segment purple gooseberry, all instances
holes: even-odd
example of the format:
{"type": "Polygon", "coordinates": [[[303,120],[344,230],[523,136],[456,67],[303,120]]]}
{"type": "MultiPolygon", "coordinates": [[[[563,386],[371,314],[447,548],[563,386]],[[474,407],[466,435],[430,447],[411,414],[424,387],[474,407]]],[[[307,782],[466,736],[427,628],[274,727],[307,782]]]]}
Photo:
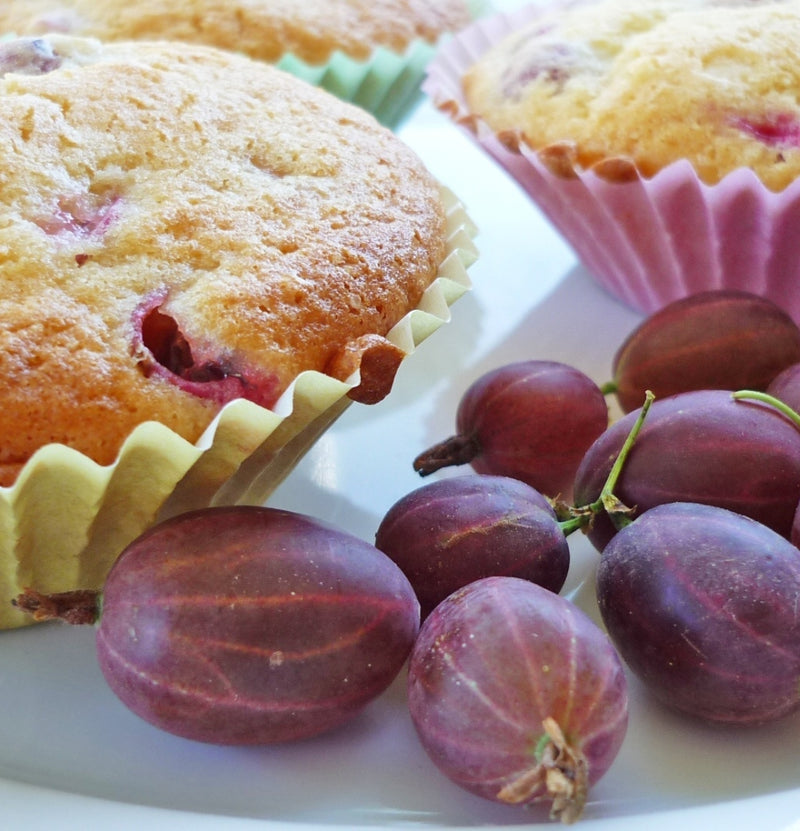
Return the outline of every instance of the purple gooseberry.
{"type": "Polygon", "coordinates": [[[426,617],[438,603],[457,589],[480,578],[495,575],[515,576],[533,581],[556,593],[563,587],[570,566],[570,552],[566,537],[548,500],[536,490],[516,479],[482,474],[468,474],[443,479],[424,485],[401,498],[388,511],[377,530],[375,545],[402,568],[420,599],[422,619],[426,617]]]}
{"type": "Polygon", "coordinates": [[[573,603],[533,583],[514,577],[489,577],[471,583],[445,599],[424,622],[410,657],[408,677],[409,709],[421,743],[436,766],[458,786],[492,801],[517,805],[550,804],[551,815],[569,823],[581,816],[589,789],[608,770],[622,745],[628,722],[627,683],[620,658],[603,631],[573,603]]]}
{"type": "Polygon", "coordinates": [[[591,379],[578,369],[555,361],[531,360],[508,364],[490,371],[473,382],[463,394],[456,412],[456,434],[424,451],[414,461],[414,469],[423,476],[447,466],[469,463],[476,472],[517,478],[549,497],[567,499],[571,496],[575,472],[586,450],[608,425],[608,409],[603,392],[591,379]]]}
{"type": "Polygon", "coordinates": [[[208,508],[176,516],[147,531],[125,549],[112,568],[101,592],[81,592],[47,596],[29,590],[15,602],[39,619],[59,617],[74,623],[97,623],[97,653],[100,667],[111,689],[134,712],[153,725],[186,738],[217,744],[264,744],[310,737],[346,722],[389,686],[405,663],[419,627],[419,604],[407,579],[390,559],[365,541],[308,517],[276,509],[242,506],[226,508],[208,508]]]}

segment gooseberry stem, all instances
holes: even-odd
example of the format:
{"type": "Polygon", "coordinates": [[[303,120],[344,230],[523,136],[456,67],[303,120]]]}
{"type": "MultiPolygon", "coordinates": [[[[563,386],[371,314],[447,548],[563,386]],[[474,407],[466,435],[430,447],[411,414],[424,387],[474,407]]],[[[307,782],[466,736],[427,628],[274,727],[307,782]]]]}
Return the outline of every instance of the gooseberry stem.
{"type": "Polygon", "coordinates": [[[639,434],[651,405],[655,398],[651,390],[645,392],[645,400],[619,452],[602,488],[597,500],[584,506],[571,508],[568,518],[559,523],[563,532],[567,535],[590,524],[594,516],[605,512],[618,530],[633,521],[630,517],[632,509],[624,505],[614,493],[619,478],[631,449],[639,434]]]}
{"type": "Polygon", "coordinates": [[[753,390],[739,390],[732,393],[732,397],[737,400],[752,400],[767,404],[773,407],[789,418],[798,429],[800,429],[800,414],[785,403],[779,399],[765,392],[753,390]]]}
{"type": "Polygon", "coordinates": [[[559,526],[564,535],[568,536],[574,532],[585,527],[591,520],[592,512],[584,513],[584,509],[580,509],[580,513],[574,514],[567,519],[559,521],[559,526]]]}
{"type": "Polygon", "coordinates": [[[597,505],[597,510],[604,510],[612,517],[621,510],[627,512],[626,508],[622,505],[614,494],[615,489],[628,455],[640,432],[651,405],[655,398],[651,390],[647,390],[645,394],[645,400],[633,425],[611,469],[598,499],[593,505],[597,505]]]}
{"type": "Polygon", "coordinates": [[[38,622],[58,619],[73,625],[95,624],[98,620],[101,612],[101,592],[97,590],[77,590],[48,594],[39,592],[27,587],[23,592],[11,601],[14,606],[31,615],[34,620],[38,622]]]}
{"type": "Polygon", "coordinates": [[[430,448],[418,456],[413,463],[414,470],[422,476],[427,476],[444,467],[466,464],[472,461],[480,452],[480,448],[473,436],[456,434],[430,448]]]}

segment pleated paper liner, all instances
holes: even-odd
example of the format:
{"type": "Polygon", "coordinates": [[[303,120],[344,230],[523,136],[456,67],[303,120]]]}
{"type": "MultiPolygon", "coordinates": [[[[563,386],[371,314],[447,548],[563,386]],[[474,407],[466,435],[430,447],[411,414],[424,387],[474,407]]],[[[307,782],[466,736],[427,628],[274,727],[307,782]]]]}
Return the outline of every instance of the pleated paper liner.
{"type": "MultiPolygon", "coordinates": [[[[411,115],[422,98],[421,84],[425,76],[426,68],[437,52],[438,45],[416,39],[401,53],[380,46],[365,60],[354,59],[339,51],[335,52],[327,63],[319,65],[309,64],[291,53],[284,55],[278,63],[278,67],[314,85],[322,87],[341,99],[357,105],[374,115],[385,126],[395,130],[411,115]]],[[[468,0],[472,18],[477,19],[491,8],[487,0],[468,0]]],[[[440,42],[444,42],[450,35],[445,35],[440,42]]]]}
{"type": "Polygon", "coordinates": [[[737,169],[713,186],[701,182],[689,161],[680,159],[650,178],[644,178],[626,158],[609,158],[587,170],[576,164],[569,140],[534,151],[515,133],[498,134],[470,111],[461,87],[461,76],[488,48],[541,12],[542,6],[530,6],[511,14],[497,14],[476,22],[445,44],[430,65],[423,91],[520,185],[569,244],[595,280],[614,297],[646,314],[689,294],[716,288],[736,288],[767,296],[800,321],[800,180],[778,193],[767,189],[751,169],[737,169]]]}
{"type": "Polygon", "coordinates": [[[379,47],[367,60],[358,61],[339,51],[333,54],[329,61],[322,65],[309,64],[291,54],[284,55],[278,63],[278,67],[316,86],[321,87],[341,99],[357,105],[374,115],[383,125],[395,130],[412,113],[422,97],[420,86],[425,73],[425,68],[435,53],[435,47],[423,41],[415,41],[401,54],[379,47]]]}
{"type": "MultiPolygon", "coordinates": [[[[108,570],[124,547],[156,521],[181,512],[210,505],[263,503],[324,431],[345,411],[352,401],[375,402],[389,393],[399,361],[412,356],[417,346],[450,319],[450,306],[471,286],[467,270],[478,256],[473,241],[476,229],[458,200],[443,188],[448,214],[448,253],[417,309],[407,314],[384,338],[375,338],[380,348],[356,349],[352,355],[353,371],[343,380],[313,371],[301,373],[271,410],[243,400],[228,403],[198,441],[192,444],[157,422],[143,423],[131,433],[114,464],[102,467],[80,453],[60,444],[42,447],[23,468],[14,485],[0,489],[0,630],[26,625],[32,621],[13,607],[10,601],[27,586],[46,592],[101,587],[108,570]]],[[[339,368],[348,368],[347,357],[339,368]]]]}

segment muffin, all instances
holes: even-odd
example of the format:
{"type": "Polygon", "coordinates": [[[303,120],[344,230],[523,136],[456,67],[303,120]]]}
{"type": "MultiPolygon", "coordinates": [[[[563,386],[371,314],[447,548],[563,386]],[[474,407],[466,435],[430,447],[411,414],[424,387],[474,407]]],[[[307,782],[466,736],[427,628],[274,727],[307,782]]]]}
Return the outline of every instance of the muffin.
{"type": "Polygon", "coordinates": [[[153,0],[132,3],[121,0],[11,0],[0,5],[0,31],[35,36],[50,32],[92,37],[106,41],[167,39],[214,46],[278,65],[374,112],[384,123],[395,124],[416,99],[425,63],[433,55],[433,47],[445,33],[457,31],[473,20],[470,0],[306,0],[299,2],[268,0],[244,3],[227,0],[184,0],[167,4],[153,0]]]}
{"type": "Polygon", "coordinates": [[[443,49],[424,86],[436,103],[473,134],[483,147],[516,177],[604,287],[645,313],[692,292],[723,287],[744,289],[769,296],[800,319],[800,291],[797,272],[799,238],[793,220],[800,196],[800,68],[794,55],[800,34],[800,5],[796,2],[741,2],[716,0],[586,0],[546,6],[536,5],[471,26],[443,49]]]}
{"type": "Polygon", "coordinates": [[[469,285],[464,269],[473,258],[470,221],[409,148],[367,113],[274,67],[215,48],[172,42],[114,42],[52,35],[0,43],[0,375],[0,578],[57,591],[97,581],[124,544],[160,515],[218,502],[262,501],[306,448],[353,399],[372,404],[387,395],[401,359],[446,318],[448,305],[469,285]]]}

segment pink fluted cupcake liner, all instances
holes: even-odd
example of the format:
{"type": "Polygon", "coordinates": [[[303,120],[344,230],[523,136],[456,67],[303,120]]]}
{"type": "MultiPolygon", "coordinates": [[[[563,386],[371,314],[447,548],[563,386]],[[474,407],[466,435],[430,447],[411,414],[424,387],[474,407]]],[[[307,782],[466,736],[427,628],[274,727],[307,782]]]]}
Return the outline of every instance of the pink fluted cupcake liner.
{"type": "Polygon", "coordinates": [[[515,133],[497,134],[468,108],[460,83],[464,72],[494,44],[541,12],[541,6],[532,5],[511,14],[497,14],[473,24],[445,45],[429,67],[423,89],[435,105],[459,125],[520,184],[573,249],[595,280],[614,296],[645,314],[688,294],[716,288],[738,288],[770,297],[800,322],[800,180],[780,192],[770,191],[749,168],[738,169],[713,186],[701,182],[689,161],[680,159],[650,178],[642,177],[627,158],[609,158],[587,170],[575,165],[569,141],[534,150],[515,133]]]}

